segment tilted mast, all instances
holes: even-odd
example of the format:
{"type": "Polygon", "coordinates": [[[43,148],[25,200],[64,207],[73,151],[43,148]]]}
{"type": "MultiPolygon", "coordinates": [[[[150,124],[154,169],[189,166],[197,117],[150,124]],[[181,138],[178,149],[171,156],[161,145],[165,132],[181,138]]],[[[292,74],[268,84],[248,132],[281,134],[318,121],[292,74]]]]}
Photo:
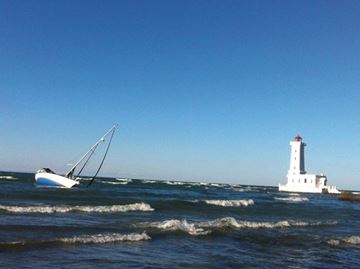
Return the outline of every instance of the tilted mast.
{"type": "Polygon", "coordinates": [[[100,142],[101,142],[105,141],[105,137],[110,133],[116,129],[117,125],[114,125],[90,148],[80,159],[69,171],[69,172],[66,173],[65,177],[71,177],[74,172],[74,171],[79,164],[83,161],[86,156],[88,156],[89,153],[93,154],[93,153],[100,142]]]}

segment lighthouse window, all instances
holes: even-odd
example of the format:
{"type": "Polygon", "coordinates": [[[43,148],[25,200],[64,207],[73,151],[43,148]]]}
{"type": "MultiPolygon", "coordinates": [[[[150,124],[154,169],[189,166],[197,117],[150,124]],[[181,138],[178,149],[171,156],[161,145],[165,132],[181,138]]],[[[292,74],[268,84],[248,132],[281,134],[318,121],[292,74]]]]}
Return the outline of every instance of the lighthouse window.
{"type": "Polygon", "coordinates": [[[307,179],[305,177],[304,182],[305,183],[307,183],[307,179]]]}

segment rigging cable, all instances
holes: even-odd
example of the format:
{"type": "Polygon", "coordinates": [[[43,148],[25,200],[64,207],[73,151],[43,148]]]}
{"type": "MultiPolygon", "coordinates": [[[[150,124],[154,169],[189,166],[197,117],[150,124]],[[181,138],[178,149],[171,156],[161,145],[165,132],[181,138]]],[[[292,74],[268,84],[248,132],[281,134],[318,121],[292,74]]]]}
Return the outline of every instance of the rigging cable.
{"type": "Polygon", "coordinates": [[[79,177],[85,167],[92,156],[95,152],[96,149],[98,145],[95,145],[97,146],[93,149],[92,149],[91,153],[82,167],[75,178],[75,179],[79,177]]]}
{"type": "Polygon", "coordinates": [[[111,135],[109,143],[106,149],[106,151],[102,160],[98,169],[93,177],[87,186],[88,188],[91,185],[98,174],[103,164],[108,152],[110,145],[112,141],[113,136],[115,131],[115,129],[114,129],[111,135]]]}

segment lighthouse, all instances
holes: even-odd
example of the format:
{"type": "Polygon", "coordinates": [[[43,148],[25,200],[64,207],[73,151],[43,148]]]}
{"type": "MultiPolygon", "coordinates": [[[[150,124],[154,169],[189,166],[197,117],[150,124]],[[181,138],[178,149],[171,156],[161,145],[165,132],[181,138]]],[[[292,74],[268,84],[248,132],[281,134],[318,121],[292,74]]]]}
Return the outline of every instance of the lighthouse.
{"type": "Polygon", "coordinates": [[[294,140],[290,141],[291,150],[290,161],[290,165],[287,176],[287,182],[285,185],[279,184],[279,191],[292,192],[319,193],[339,193],[335,186],[328,186],[326,176],[322,174],[318,175],[312,174],[308,174],[305,170],[305,147],[306,145],[300,135],[297,135],[294,140]]]}
{"type": "Polygon", "coordinates": [[[302,137],[298,135],[297,135],[294,140],[295,141],[290,141],[291,150],[290,167],[288,173],[289,174],[295,175],[300,174],[306,174],[305,168],[304,155],[304,148],[306,144],[302,142],[302,137]]]}

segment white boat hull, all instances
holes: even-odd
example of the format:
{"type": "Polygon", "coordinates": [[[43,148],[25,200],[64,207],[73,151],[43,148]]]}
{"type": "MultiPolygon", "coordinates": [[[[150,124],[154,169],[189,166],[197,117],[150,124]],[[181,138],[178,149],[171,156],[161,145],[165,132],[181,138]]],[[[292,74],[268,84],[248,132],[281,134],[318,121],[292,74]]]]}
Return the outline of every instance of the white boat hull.
{"type": "Polygon", "coordinates": [[[48,173],[44,173],[40,172],[35,174],[35,180],[37,185],[44,187],[48,187],[67,188],[71,188],[75,185],[79,184],[79,182],[56,174],[48,173]]]}

